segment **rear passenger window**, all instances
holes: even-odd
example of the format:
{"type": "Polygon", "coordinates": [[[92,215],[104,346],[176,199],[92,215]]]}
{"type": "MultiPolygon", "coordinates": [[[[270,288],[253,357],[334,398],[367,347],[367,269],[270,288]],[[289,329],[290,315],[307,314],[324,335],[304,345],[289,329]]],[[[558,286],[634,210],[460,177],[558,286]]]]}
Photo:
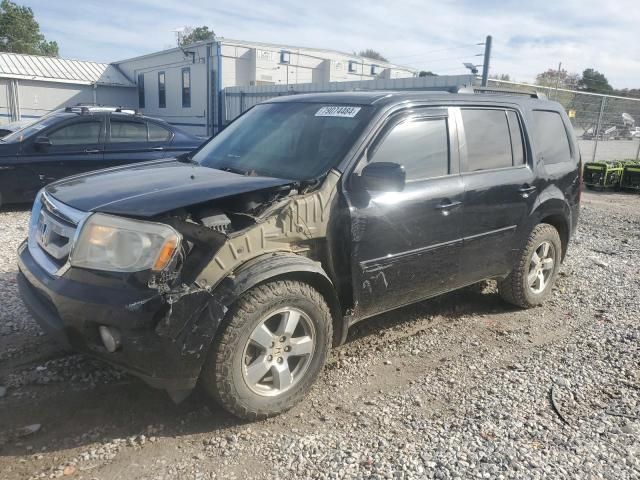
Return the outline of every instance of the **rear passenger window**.
{"type": "Polygon", "coordinates": [[[505,110],[462,109],[462,116],[466,141],[468,161],[466,171],[471,172],[475,171],[509,167],[513,165],[513,159],[510,130],[505,110]]]}
{"type": "Polygon", "coordinates": [[[445,118],[410,120],[396,125],[383,140],[373,155],[371,162],[394,162],[404,166],[407,180],[425,179],[447,175],[449,171],[449,155],[447,122],[445,118]]]}
{"type": "Polygon", "coordinates": [[[547,165],[571,161],[571,152],[566,130],[561,116],[558,112],[546,111],[533,111],[533,130],[536,149],[539,157],[547,165]]]}
{"type": "Polygon", "coordinates": [[[111,143],[142,142],[147,142],[147,128],[144,122],[135,122],[123,120],[119,120],[111,119],[111,130],[110,139],[111,143]]]}
{"type": "Polygon", "coordinates": [[[518,116],[515,111],[507,111],[507,115],[509,126],[513,157],[513,166],[525,164],[524,148],[524,144],[522,136],[522,131],[518,116]]]}

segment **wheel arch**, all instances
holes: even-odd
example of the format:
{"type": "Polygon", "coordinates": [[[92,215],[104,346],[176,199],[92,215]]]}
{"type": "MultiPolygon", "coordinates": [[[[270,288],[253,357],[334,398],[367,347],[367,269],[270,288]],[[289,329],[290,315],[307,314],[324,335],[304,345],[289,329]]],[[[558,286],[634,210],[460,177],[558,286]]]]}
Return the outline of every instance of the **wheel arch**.
{"type": "Polygon", "coordinates": [[[539,223],[546,223],[551,225],[558,231],[561,241],[561,259],[564,260],[572,233],[572,212],[570,207],[564,198],[548,198],[536,204],[532,213],[527,231],[525,233],[526,237],[539,223]]]}
{"type": "Polygon", "coordinates": [[[255,286],[271,281],[282,279],[290,279],[305,282],[317,289],[327,302],[331,312],[333,327],[333,344],[338,345],[342,331],[344,319],[339,298],[332,281],[320,263],[303,256],[291,253],[282,252],[262,255],[247,262],[225,280],[231,282],[230,289],[230,303],[232,303],[243,294],[255,286]]]}
{"type": "Polygon", "coordinates": [[[559,214],[550,214],[545,216],[541,219],[539,223],[544,223],[549,224],[557,230],[560,237],[561,243],[561,260],[564,261],[568,246],[570,236],[569,229],[569,223],[565,217],[559,214]]]}

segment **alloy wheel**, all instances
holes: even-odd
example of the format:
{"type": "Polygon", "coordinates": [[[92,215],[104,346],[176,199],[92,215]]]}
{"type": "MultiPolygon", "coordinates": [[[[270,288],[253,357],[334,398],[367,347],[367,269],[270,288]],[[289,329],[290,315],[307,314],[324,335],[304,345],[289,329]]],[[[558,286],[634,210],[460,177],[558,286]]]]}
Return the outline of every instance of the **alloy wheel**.
{"type": "Polygon", "coordinates": [[[304,376],[314,354],[316,337],[313,324],[309,317],[301,310],[291,307],[287,307],[271,313],[262,318],[251,334],[244,348],[243,357],[242,375],[248,388],[257,394],[265,396],[276,396],[288,390],[298,383],[304,376]]]}
{"type": "Polygon", "coordinates": [[[553,274],[555,263],[555,249],[551,242],[544,241],[535,249],[530,261],[529,270],[527,277],[527,284],[532,293],[536,294],[540,294],[546,289],[553,274]]]}

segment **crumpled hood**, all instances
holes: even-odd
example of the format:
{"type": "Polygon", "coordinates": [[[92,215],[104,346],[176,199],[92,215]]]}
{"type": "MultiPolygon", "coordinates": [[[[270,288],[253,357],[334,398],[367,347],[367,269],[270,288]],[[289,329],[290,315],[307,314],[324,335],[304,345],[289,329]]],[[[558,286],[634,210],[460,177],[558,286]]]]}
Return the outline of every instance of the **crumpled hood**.
{"type": "Polygon", "coordinates": [[[213,200],[258,190],[291,184],[291,180],[268,177],[257,177],[245,176],[188,163],[183,163],[173,159],[138,164],[89,173],[66,178],[47,186],[45,191],[60,201],[76,209],[137,217],[152,217],[175,209],[213,200]]]}

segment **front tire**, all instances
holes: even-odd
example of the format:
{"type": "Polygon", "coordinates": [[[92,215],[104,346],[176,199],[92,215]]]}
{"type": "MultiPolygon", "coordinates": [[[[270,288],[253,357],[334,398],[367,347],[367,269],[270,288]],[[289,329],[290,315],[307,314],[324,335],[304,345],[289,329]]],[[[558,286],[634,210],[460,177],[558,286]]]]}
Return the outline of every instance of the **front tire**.
{"type": "Polygon", "coordinates": [[[524,308],[529,308],[540,305],[549,298],[561,263],[562,253],[562,246],[558,231],[550,224],[541,223],[536,226],[531,233],[526,244],[519,253],[513,270],[505,279],[498,282],[499,293],[504,300],[514,305],[524,308]]]}
{"type": "Polygon", "coordinates": [[[259,420],[285,412],[299,402],[309,391],[323,367],[330,347],[332,336],[332,320],[329,307],[320,293],[307,283],[289,280],[278,280],[254,287],[240,297],[230,310],[211,348],[204,365],[201,379],[204,390],[229,412],[243,419],[259,420]]]}

